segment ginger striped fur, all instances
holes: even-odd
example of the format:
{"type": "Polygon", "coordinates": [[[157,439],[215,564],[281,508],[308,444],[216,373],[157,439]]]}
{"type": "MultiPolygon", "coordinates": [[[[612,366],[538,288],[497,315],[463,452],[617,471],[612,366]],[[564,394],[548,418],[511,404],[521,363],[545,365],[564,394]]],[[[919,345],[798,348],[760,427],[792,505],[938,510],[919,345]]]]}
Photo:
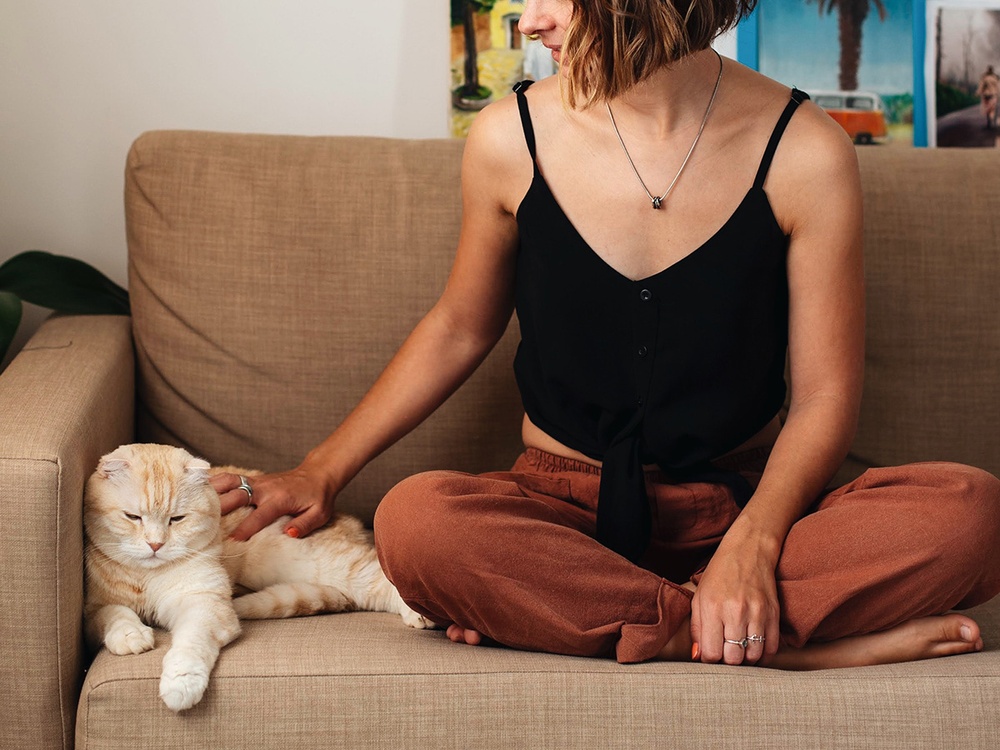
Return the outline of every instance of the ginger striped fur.
{"type": "Polygon", "coordinates": [[[84,499],[85,555],[85,630],[88,642],[95,650],[104,644],[114,654],[141,653],[154,648],[154,626],[172,631],[172,643],[163,660],[159,695],[170,709],[181,712],[201,700],[220,650],[240,634],[239,619],[277,618],[357,610],[395,612],[412,628],[431,627],[431,623],[410,609],[381,571],[369,533],[356,518],[338,513],[329,525],[300,540],[281,533],[288,517],[280,519],[243,543],[228,538],[250,509],[241,509],[221,518],[219,498],[208,482],[210,474],[227,471],[252,476],[261,473],[232,467],[215,467],[181,449],[157,444],[130,444],[104,455],[87,483],[84,499]],[[234,591],[248,592],[233,598],[234,591]]]}

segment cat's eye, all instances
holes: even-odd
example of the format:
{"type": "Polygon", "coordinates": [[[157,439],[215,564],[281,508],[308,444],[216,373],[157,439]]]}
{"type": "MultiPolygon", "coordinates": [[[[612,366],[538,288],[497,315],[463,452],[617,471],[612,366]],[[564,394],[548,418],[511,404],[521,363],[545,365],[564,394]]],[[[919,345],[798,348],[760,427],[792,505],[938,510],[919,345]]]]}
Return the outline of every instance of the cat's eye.
{"type": "Polygon", "coordinates": [[[179,516],[174,516],[170,518],[170,522],[171,524],[176,523],[183,521],[186,516],[182,515],[177,515],[179,516]]]}
{"type": "Polygon", "coordinates": [[[142,516],[133,514],[126,512],[124,512],[124,514],[129,520],[134,521],[140,521],[142,516]]]}

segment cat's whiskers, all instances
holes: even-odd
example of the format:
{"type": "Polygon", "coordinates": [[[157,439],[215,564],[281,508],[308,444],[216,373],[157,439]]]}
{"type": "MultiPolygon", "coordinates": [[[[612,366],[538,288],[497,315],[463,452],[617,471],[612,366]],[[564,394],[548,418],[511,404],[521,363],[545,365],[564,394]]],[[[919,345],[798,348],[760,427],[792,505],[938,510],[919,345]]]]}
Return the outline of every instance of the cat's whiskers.
{"type": "Polygon", "coordinates": [[[189,548],[182,548],[178,550],[178,556],[174,559],[181,560],[191,560],[201,558],[218,559],[219,555],[216,549],[210,548],[208,551],[189,548]]]}
{"type": "MultiPolygon", "coordinates": [[[[314,536],[315,544],[294,543],[294,551],[263,536],[257,544],[230,541],[220,526],[218,496],[208,483],[209,464],[178,448],[147,444],[123,446],[103,458],[88,482],[84,500],[85,528],[88,537],[85,623],[89,642],[105,645],[115,653],[136,653],[134,644],[121,640],[122,622],[147,629],[162,607],[198,619],[198,626],[178,630],[163,662],[160,697],[176,712],[190,707],[200,701],[219,650],[241,632],[236,609],[254,619],[367,609],[397,611],[411,627],[427,627],[431,624],[409,609],[376,564],[371,537],[355,517],[341,516],[314,536]],[[257,596],[232,604],[233,589],[250,594],[250,590],[235,581],[275,581],[262,587],[257,596]],[[195,683],[189,678],[194,672],[203,676],[195,683]],[[135,516],[136,507],[144,509],[140,518],[135,516]]],[[[146,649],[153,648],[156,641],[150,635],[146,649]]],[[[248,474],[244,468],[233,473],[248,474]]]]}
{"type": "Polygon", "coordinates": [[[249,549],[242,546],[239,552],[223,552],[218,556],[222,559],[234,559],[244,557],[249,551],[249,549]]]}

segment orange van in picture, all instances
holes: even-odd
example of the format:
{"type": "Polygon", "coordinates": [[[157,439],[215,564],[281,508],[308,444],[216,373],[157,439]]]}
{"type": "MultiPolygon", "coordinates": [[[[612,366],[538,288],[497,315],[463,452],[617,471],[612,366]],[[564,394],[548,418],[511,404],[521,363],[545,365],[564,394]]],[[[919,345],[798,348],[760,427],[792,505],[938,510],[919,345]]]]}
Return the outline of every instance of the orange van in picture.
{"type": "Polygon", "coordinates": [[[880,97],[873,93],[857,91],[839,91],[835,92],[816,92],[812,94],[813,101],[824,110],[843,127],[856,144],[868,144],[887,137],[888,133],[886,125],[884,108],[880,97]]]}

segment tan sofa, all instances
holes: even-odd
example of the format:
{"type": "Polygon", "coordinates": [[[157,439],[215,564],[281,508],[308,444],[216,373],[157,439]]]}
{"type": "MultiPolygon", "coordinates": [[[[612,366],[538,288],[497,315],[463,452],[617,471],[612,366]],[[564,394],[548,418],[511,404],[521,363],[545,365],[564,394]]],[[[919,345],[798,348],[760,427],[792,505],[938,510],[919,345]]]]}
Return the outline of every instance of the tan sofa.
{"type": "MultiPolygon", "coordinates": [[[[177,716],[156,697],[164,637],[152,653],[128,657],[86,654],[81,640],[81,496],[84,479],[102,453],[132,440],[178,443],[213,461],[276,469],[292,465],[344,417],[443,286],[458,232],[460,142],[291,137],[161,132],[142,135],[128,156],[125,193],[133,317],[57,317],[47,321],[0,378],[0,748],[247,748],[408,747],[983,748],[1000,745],[1000,600],[977,610],[988,647],[984,653],[909,664],[800,674],[693,664],[618,665],[614,662],[451,645],[439,631],[410,631],[392,614],[356,613],[247,624],[244,635],[223,652],[201,705],[177,716]]],[[[962,460],[1000,473],[1000,305],[1000,156],[996,152],[872,147],[860,151],[866,195],[869,320],[867,384],[861,429],[843,477],[867,466],[935,458],[962,460]]],[[[485,470],[507,466],[518,453],[519,402],[511,373],[514,326],[497,350],[439,414],[371,465],[343,496],[339,507],[369,520],[382,493],[406,474],[433,467],[485,470]]]]}

